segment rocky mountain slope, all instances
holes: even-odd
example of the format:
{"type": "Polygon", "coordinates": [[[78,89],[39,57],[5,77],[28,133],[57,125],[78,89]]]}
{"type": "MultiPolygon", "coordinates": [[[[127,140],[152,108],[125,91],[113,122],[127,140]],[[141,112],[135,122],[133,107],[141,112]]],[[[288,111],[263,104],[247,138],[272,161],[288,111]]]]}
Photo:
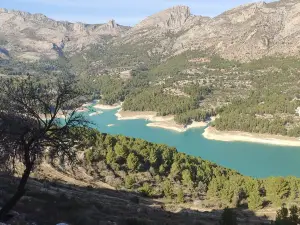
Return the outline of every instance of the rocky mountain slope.
{"type": "Polygon", "coordinates": [[[175,54],[190,49],[196,49],[216,53],[227,59],[248,60],[259,58],[266,55],[274,55],[278,54],[289,55],[297,55],[300,43],[298,38],[300,33],[299,25],[300,23],[300,2],[295,0],[283,0],[278,2],[266,3],[262,2],[244,5],[225,12],[214,18],[201,17],[191,15],[187,7],[175,7],[150,17],[143,21],[127,33],[127,38],[132,42],[137,42],[146,36],[148,40],[156,40],[152,42],[157,44],[151,51],[157,51],[157,49],[165,53],[168,52],[175,54]]]}
{"type": "Polygon", "coordinates": [[[272,55],[298,55],[300,44],[300,2],[296,0],[282,0],[269,3],[260,2],[243,5],[225,12],[218,16],[213,18],[192,15],[189,8],[185,6],[177,6],[150,16],[132,28],[121,26],[112,21],[106,24],[96,25],[90,25],[79,23],[60,22],[52,20],[40,14],[33,15],[28,13],[3,9],[0,10],[0,50],[2,58],[11,56],[23,59],[37,59],[41,57],[55,58],[59,55],[67,53],[73,54],[89,48],[95,44],[101,45],[107,41],[107,36],[113,38],[109,45],[120,46],[129,44],[145,50],[149,56],[158,55],[165,57],[193,49],[215,53],[225,58],[246,61],[272,55]]]}
{"type": "Polygon", "coordinates": [[[120,35],[126,31],[128,27],[118,25],[113,19],[106,24],[100,24],[92,25],[80,23],[74,23],[52,20],[41,14],[32,14],[19,11],[0,9],[0,24],[1,28],[0,33],[0,46],[2,50],[2,56],[9,56],[27,60],[33,60],[41,58],[48,58],[53,59],[65,52],[71,53],[75,53],[89,47],[94,44],[100,44],[104,42],[107,36],[112,37],[120,35]]]}

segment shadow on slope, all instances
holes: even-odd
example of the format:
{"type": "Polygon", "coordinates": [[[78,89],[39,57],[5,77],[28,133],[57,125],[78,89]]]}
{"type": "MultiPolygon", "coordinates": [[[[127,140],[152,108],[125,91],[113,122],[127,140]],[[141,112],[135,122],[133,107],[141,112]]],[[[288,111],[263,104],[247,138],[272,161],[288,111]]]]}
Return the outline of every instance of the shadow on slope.
{"type": "MultiPolygon", "coordinates": [[[[166,211],[164,204],[149,198],[144,198],[137,193],[101,188],[83,187],[67,184],[60,181],[52,182],[31,178],[27,186],[28,191],[18,204],[14,210],[19,213],[13,213],[14,217],[8,222],[12,225],[32,224],[33,221],[38,225],[53,225],[61,222],[65,222],[74,225],[153,225],[181,224],[198,225],[219,224],[219,220],[223,210],[214,210],[210,212],[200,212],[196,210],[187,210],[174,205],[174,212],[166,211]]],[[[18,179],[14,177],[2,175],[0,178],[0,208],[14,192],[18,179]]],[[[255,216],[254,212],[240,209],[235,209],[238,216],[238,224],[271,224],[266,218],[255,216]]]]}

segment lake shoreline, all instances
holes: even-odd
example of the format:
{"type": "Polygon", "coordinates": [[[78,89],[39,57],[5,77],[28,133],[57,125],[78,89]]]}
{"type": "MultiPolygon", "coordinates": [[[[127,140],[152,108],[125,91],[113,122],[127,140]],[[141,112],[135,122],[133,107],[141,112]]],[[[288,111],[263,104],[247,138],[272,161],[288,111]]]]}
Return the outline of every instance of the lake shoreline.
{"type": "Polygon", "coordinates": [[[101,104],[97,104],[92,107],[94,108],[104,110],[110,110],[117,109],[121,108],[122,104],[107,105],[101,104]]]}
{"type": "Polygon", "coordinates": [[[118,120],[133,120],[142,119],[147,120],[152,122],[147,124],[148,127],[153,127],[165,129],[174,131],[179,132],[184,132],[192,128],[202,128],[207,126],[209,124],[206,122],[192,122],[192,124],[186,126],[184,125],[177,124],[174,119],[174,116],[170,115],[166,116],[157,116],[157,112],[151,111],[123,111],[121,108],[115,115],[117,116],[118,120]]]}
{"type": "Polygon", "coordinates": [[[155,127],[164,129],[171,130],[178,132],[185,132],[190,129],[195,128],[202,128],[207,126],[207,123],[203,122],[192,122],[192,124],[186,126],[177,124],[176,125],[175,121],[173,122],[158,122],[148,123],[147,126],[150,127],[155,127]]]}
{"type": "Polygon", "coordinates": [[[300,154],[299,147],[290,147],[274,145],[261,144],[257,144],[249,142],[224,142],[205,139],[202,135],[205,128],[192,129],[185,132],[179,132],[158,128],[154,128],[145,126],[152,121],[141,120],[117,120],[116,114],[118,109],[113,110],[102,110],[105,112],[99,116],[91,117],[91,121],[95,124],[94,127],[102,133],[107,133],[113,135],[119,135],[136,138],[150,142],[172,146],[180,152],[194,156],[199,156],[214,163],[233,169],[247,176],[253,176],[259,178],[265,178],[269,176],[287,176],[292,175],[300,177],[300,166],[299,162],[300,154]]]}
{"type": "Polygon", "coordinates": [[[300,140],[296,138],[282,136],[278,135],[260,134],[251,133],[236,131],[220,131],[213,127],[207,127],[202,135],[203,135],[203,137],[209,140],[212,140],[228,142],[248,142],[261,144],[265,144],[281,146],[298,147],[300,147],[300,140]]]}

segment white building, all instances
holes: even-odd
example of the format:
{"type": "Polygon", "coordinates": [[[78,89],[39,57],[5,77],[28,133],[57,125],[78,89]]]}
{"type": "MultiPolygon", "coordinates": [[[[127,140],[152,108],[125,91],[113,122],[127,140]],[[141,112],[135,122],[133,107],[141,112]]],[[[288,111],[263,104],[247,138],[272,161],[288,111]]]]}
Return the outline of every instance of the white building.
{"type": "Polygon", "coordinates": [[[296,115],[297,113],[300,117],[300,108],[299,106],[296,110],[296,115]]]}

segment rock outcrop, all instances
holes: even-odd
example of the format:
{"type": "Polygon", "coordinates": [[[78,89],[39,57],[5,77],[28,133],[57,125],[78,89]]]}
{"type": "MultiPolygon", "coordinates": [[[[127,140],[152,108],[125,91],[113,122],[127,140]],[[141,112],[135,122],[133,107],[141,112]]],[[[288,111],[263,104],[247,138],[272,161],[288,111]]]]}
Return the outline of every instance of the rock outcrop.
{"type": "Polygon", "coordinates": [[[132,29],[136,30],[143,29],[148,28],[146,29],[152,28],[156,29],[157,28],[167,30],[177,30],[181,29],[190,17],[192,16],[190,10],[187,6],[177,6],[166,10],[153,15],[147,18],[141,22],[135,27],[132,29]]]}

